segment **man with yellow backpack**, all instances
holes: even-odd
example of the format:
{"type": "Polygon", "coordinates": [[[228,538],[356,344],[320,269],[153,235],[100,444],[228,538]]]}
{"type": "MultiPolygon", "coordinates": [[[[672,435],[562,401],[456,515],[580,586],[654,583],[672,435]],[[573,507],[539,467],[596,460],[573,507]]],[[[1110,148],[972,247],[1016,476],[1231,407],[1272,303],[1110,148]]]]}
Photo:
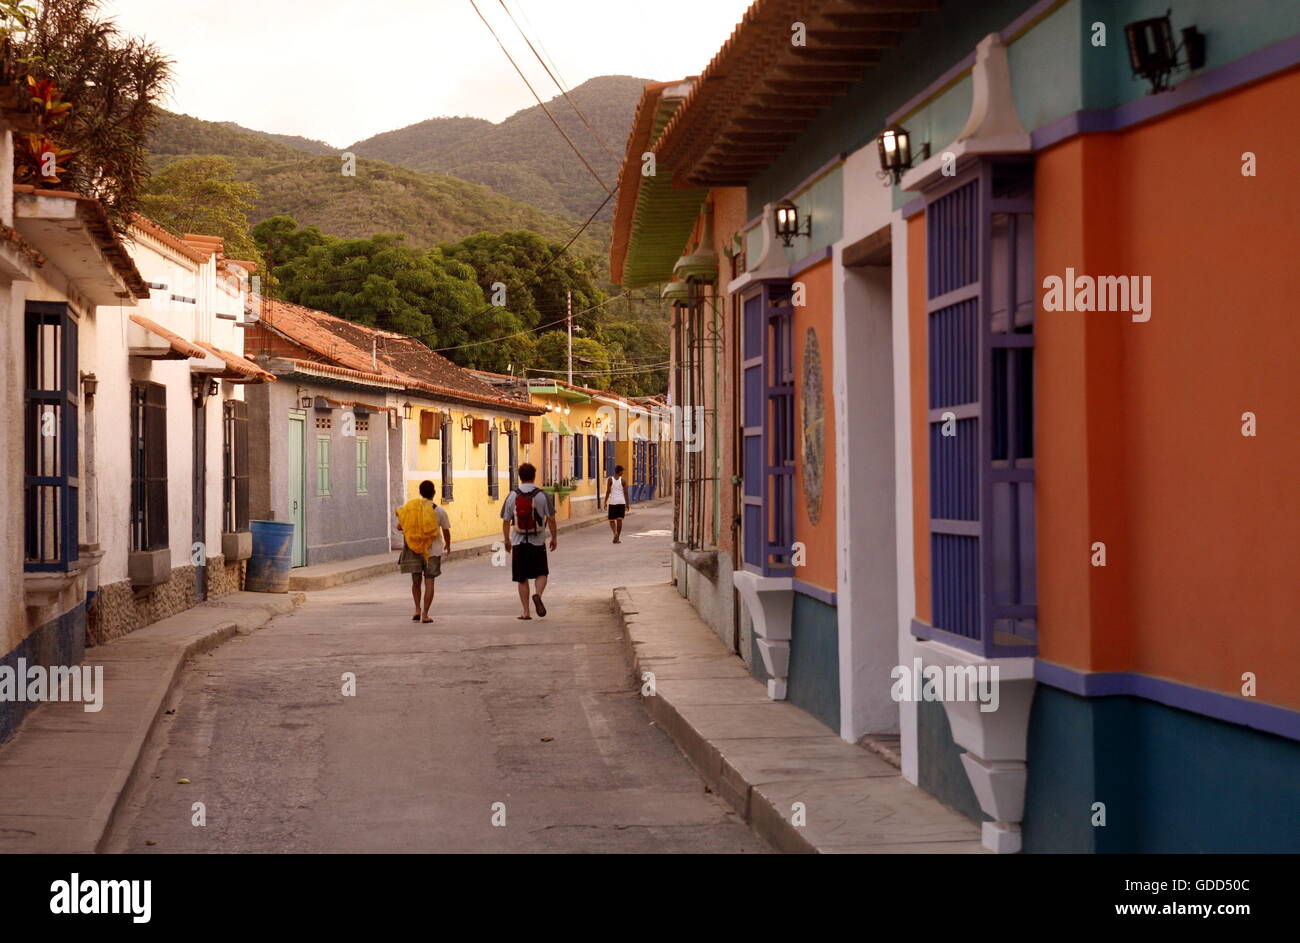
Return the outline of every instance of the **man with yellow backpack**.
{"type": "Polygon", "coordinates": [[[429,612],[435,593],[435,580],[440,575],[442,555],[450,551],[451,537],[449,517],[445,511],[434,502],[435,487],[432,481],[426,480],[419,484],[419,497],[411,499],[396,510],[398,529],[404,535],[404,546],[398,562],[400,572],[412,574],[412,592],[416,611],[411,620],[427,624],[432,622],[429,612]],[[421,605],[421,584],[423,580],[423,605],[421,605]]]}

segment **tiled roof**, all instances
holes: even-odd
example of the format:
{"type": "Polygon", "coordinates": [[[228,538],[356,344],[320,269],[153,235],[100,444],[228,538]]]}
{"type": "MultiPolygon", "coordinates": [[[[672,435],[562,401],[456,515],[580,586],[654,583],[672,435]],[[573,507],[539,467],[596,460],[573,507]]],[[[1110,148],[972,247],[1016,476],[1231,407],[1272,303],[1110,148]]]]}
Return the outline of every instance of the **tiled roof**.
{"type": "Polygon", "coordinates": [[[130,320],[167,341],[174,351],[187,357],[207,358],[208,354],[206,350],[154,321],[139,314],[131,313],[130,320]]]}
{"type": "Polygon", "coordinates": [[[474,403],[504,406],[517,411],[533,412],[535,408],[516,399],[504,396],[486,382],[410,337],[369,327],[316,310],[274,299],[263,298],[260,321],[333,364],[353,370],[394,378],[412,388],[474,403]]]}
{"type": "Polygon", "coordinates": [[[247,378],[256,382],[274,382],[276,377],[256,364],[240,355],[225,350],[200,340],[195,343],[223,360],[234,374],[247,378]]]}
{"type": "Polygon", "coordinates": [[[207,256],[200,252],[153,220],[138,213],[132,215],[129,220],[132,227],[160,242],[192,261],[200,263],[206,261],[207,256]]]}

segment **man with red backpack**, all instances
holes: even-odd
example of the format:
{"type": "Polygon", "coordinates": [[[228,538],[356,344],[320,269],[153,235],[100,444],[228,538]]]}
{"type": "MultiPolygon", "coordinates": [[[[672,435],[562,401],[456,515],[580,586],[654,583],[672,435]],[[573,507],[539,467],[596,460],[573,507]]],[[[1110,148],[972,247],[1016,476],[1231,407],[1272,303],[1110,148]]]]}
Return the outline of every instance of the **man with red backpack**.
{"type": "Polygon", "coordinates": [[[512,579],[517,584],[523,612],[519,620],[531,620],[529,580],[535,581],[535,591],[530,597],[540,617],[545,617],[546,611],[542,597],[548,580],[547,546],[542,527],[549,529],[549,550],[554,551],[557,546],[557,527],[549,495],[535,485],[536,469],[531,463],[523,463],[519,469],[520,485],[511,491],[502,506],[503,535],[507,552],[512,554],[512,579]]]}

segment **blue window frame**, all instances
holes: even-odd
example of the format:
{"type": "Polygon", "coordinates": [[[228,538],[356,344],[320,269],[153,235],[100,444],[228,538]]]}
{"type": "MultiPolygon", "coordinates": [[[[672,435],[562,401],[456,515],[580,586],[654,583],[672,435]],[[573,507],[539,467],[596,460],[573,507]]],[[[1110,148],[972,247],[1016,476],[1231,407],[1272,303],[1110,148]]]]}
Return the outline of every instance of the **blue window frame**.
{"type": "Polygon", "coordinates": [[[583,479],[584,465],[584,436],[576,433],[573,437],[573,476],[576,481],[583,479]]]}
{"type": "Polygon", "coordinates": [[[28,302],[25,310],[24,479],[25,571],[64,571],[78,559],[79,515],[78,501],[79,449],[78,422],[79,398],[78,349],[78,324],[65,303],[28,302]]]}
{"type": "Polygon", "coordinates": [[[932,626],[918,626],[917,634],[989,656],[1030,655],[1036,652],[1037,632],[1033,449],[1033,332],[1036,303],[1033,275],[1033,176],[1029,160],[987,160],[927,195],[927,286],[931,588],[932,626]]]}
{"type": "Polygon", "coordinates": [[[743,546],[745,566],[768,575],[791,575],[794,538],[794,485],[795,451],[793,310],[789,281],[764,283],[742,301],[743,473],[743,546]]]}

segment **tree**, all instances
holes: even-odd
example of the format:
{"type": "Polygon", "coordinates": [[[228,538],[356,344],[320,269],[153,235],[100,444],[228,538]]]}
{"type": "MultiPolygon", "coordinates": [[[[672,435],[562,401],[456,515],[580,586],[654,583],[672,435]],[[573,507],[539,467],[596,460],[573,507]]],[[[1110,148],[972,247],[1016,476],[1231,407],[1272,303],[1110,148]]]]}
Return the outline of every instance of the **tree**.
{"type": "Polygon", "coordinates": [[[191,233],[219,236],[225,241],[225,255],[230,258],[261,261],[261,254],[250,232],[247,214],[257,197],[256,188],[235,179],[235,164],[225,157],[207,156],[180,159],[158,171],[149,182],[141,203],[141,212],[178,234],[191,233]]]}
{"type": "Polygon", "coordinates": [[[35,12],[8,4],[1,12],[15,63],[35,80],[42,93],[31,97],[39,122],[50,100],[71,106],[60,118],[51,141],[66,154],[58,159],[57,181],[47,183],[95,198],[104,205],[116,227],[124,231],[129,215],[135,211],[149,175],[148,137],[156,118],[157,106],[171,78],[171,64],[153,44],[119,33],[111,19],[100,16],[97,0],[44,0],[35,12]]]}
{"type": "Polygon", "coordinates": [[[252,237],[264,263],[266,277],[263,281],[263,293],[271,297],[281,297],[280,277],[276,269],[304,257],[312,248],[325,245],[335,238],[327,235],[314,225],[300,229],[292,216],[278,215],[259,222],[252,230],[252,237]]]}
{"type": "Polygon", "coordinates": [[[377,235],[367,239],[334,239],[308,249],[305,255],[276,268],[284,299],[328,312],[345,319],[414,337],[431,347],[453,347],[477,339],[470,334],[471,323],[484,305],[470,266],[444,256],[440,250],[418,250],[403,244],[400,235],[377,235]]]}

